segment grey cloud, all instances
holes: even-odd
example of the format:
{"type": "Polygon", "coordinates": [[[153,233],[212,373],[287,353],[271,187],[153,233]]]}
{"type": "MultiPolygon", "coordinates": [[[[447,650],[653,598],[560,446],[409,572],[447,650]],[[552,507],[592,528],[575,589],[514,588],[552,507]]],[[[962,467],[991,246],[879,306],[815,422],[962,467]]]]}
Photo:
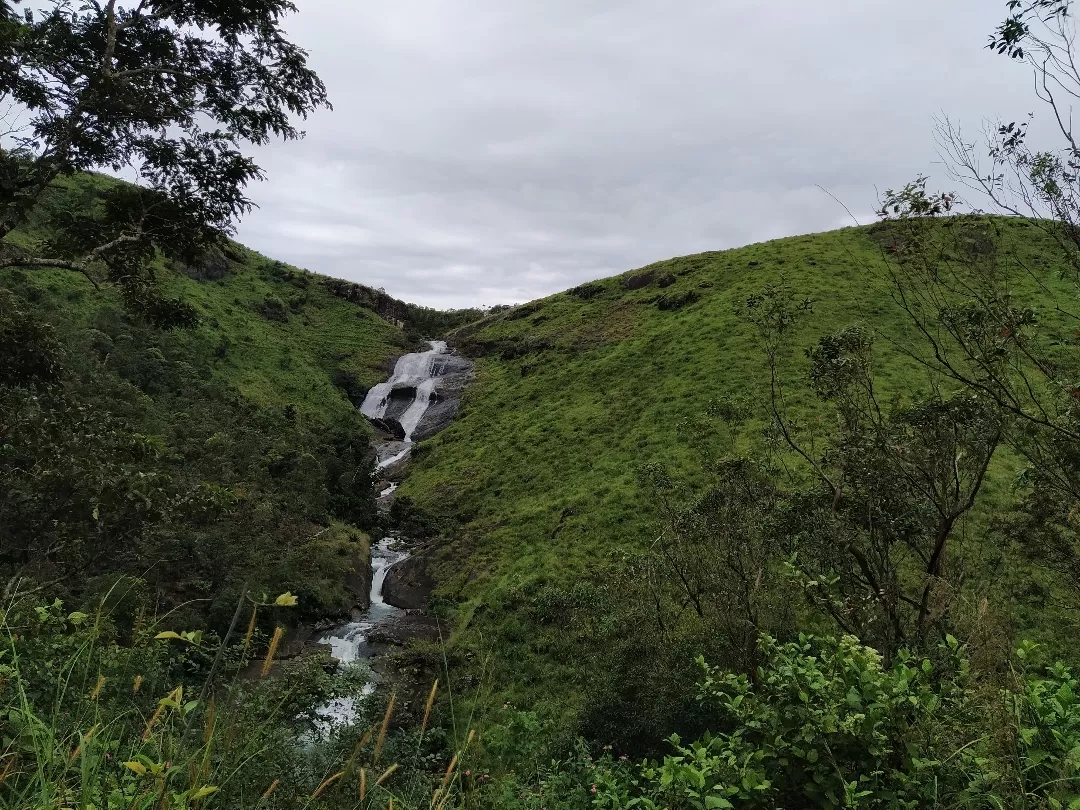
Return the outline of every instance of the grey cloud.
{"type": "Polygon", "coordinates": [[[872,211],[877,188],[903,183],[919,172],[934,172],[933,116],[944,111],[974,126],[986,115],[1021,115],[1033,106],[1028,75],[983,47],[1005,4],[979,0],[881,0],[661,2],[657,0],[400,0],[392,4],[302,0],[289,32],[311,51],[312,62],[327,82],[336,110],[310,119],[305,142],[267,146],[258,155],[270,179],[251,191],[260,208],[241,223],[240,238],[267,254],[322,272],[384,288],[400,298],[439,307],[522,301],[663,258],[850,224],[843,209],[815,186],[825,186],[861,217],[872,211]]]}

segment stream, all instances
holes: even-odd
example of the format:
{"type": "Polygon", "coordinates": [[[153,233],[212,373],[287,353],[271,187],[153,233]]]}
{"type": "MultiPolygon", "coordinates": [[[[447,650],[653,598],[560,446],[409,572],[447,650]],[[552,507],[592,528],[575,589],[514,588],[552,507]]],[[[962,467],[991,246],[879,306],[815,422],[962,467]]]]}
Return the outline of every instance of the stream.
{"type": "MultiPolygon", "coordinates": [[[[398,359],[391,378],[371,388],[360,408],[362,413],[381,427],[395,428],[395,438],[376,442],[377,475],[408,458],[416,436],[425,437],[448,425],[457,409],[457,398],[471,375],[471,363],[449,351],[444,341],[430,341],[428,351],[407,354],[398,359]]],[[[345,665],[377,655],[385,646],[368,641],[375,630],[392,625],[398,629],[412,621],[422,623],[426,618],[394,606],[384,600],[383,591],[385,580],[392,567],[409,558],[412,552],[401,538],[392,535],[381,538],[371,549],[372,579],[368,605],[355,620],[333,629],[319,638],[321,644],[329,645],[333,658],[345,665]]],[[[355,707],[350,700],[337,700],[322,708],[331,723],[346,722],[355,715],[355,707]]],[[[397,482],[389,481],[377,499],[380,511],[388,511],[397,482]]]]}

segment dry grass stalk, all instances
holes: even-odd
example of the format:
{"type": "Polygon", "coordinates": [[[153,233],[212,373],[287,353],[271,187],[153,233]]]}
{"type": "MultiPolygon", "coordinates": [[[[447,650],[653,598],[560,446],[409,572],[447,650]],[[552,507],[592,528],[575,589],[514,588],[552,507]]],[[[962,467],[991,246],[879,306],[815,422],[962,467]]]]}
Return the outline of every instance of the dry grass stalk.
{"type": "Polygon", "coordinates": [[[148,740],[154,727],[160,718],[164,710],[164,705],[159,702],[154,712],[147,723],[141,738],[144,741],[148,740]]]}
{"type": "Polygon", "coordinates": [[[452,776],[458,761],[459,754],[455,753],[450,762],[447,768],[440,786],[440,790],[445,790],[452,776]]]}
{"type": "Polygon", "coordinates": [[[389,723],[395,705],[396,697],[396,693],[392,693],[380,728],[373,754],[373,762],[377,763],[381,753],[389,723]]]}
{"type": "Polygon", "coordinates": [[[90,695],[90,700],[97,700],[105,684],[106,680],[104,675],[99,674],[97,681],[90,695]]]}
{"type": "Polygon", "coordinates": [[[135,678],[133,682],[133,686],[132,693],[136,695],[139,691],[143,682],[143,675],[139,674],[135,678]]]}
{"type": "Polygon", "coordinates": [[[351,775],[356,762],[362,750],[374,733],[374,725],[361,738],[353,750],[345,766],[346,776],[347,780],[351,775]]]}
{"type": "Polygon", "coordinates": [[[260,677],[266,677],[270,670],[275,655],[283,634],[283,627],[277,626],[274,631],[267,654],[262,667],[260,677]]]}
{"type": "MultiPolygon", "coordinates": [[[[84,744],[91,739],[96,732],[100,729],[101,724],[96,724],[87,732],[81,736],[80,741],[75,748],[69,758],[69,764],[75,760],[79,755],[84,744]]],[[[3,780],[2,776],[0,776],[0,782],[4,781],[3,780]]],[[[6,771],[5,769],[4,775],[6,775],[6,771]]]]}
{"type": "Polygon", "coordinates": [[[399,767],[398,763],[394,763],[387,768],[378,778],[375,783],[375,786],[379,786],[395,772],[399,767]]]}
{"type": "Polygon", "coordinates": [[[360,788],[359,797],[361,802],[363,802],[365,798],[366,792],[366,768],[362,767],[360,773],[360,788]]]}
{"type": "Polygon", "coordinates": [[[277,789],[280,784],[280,779],[274,779],[273,781],[264,793],[262,794],[261,799],[263,801],[267,800],[277,789]]]}
{"type": "Polygon", "coordinates": [[[0,784],[2,784],[14,767],[16,759],[16,754],[10,754],[5,757],[6,761],[2,769],[0,769],[0,784]]]}
{"type": "Polygon", "coordinates": [[[426,702],[420,733],[421,737],[422,737],[426,729],[434,703],[437,691],[439,681],[436,679],[433,684],[426,702]]]}
{"type": "Polygon", "coordinates": [[[344,776],[345,771],[339,771],[323,781],[312,795],[312,798],[316,798],[320,796],[326,788],[344,776]]]}
{"type": "Polygon", "coordinates": [[[462,753],[467,750],[474,738],[475,733],[475,729],[471,729],[469,733],[465,744],[462,749],[455,753],[450,762],[447,768],[439,788],[435,792],[432,797],[431,803],[436,810],[440,810],[449,798],[450,794],[448,787],[451,781],[460,757],[462,753]],[[436,799],[441,796],[436,803],[436,799]]]}

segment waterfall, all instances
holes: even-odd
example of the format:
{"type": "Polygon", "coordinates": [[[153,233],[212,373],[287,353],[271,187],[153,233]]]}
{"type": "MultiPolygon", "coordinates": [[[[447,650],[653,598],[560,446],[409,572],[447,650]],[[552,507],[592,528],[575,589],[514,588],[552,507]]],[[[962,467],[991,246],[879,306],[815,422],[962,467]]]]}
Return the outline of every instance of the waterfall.
{"type": "Polygon", "coordinates": [[[372,550],[372,584],[370,594],[370,603],[363,618],[358,621],[348,623],[322,638],[322,642],[330,645],[333,657],[343,663],[354,661],[361,657],[362,645],[366,643],[368,632],[374,627],[389,618],[404,614],[401,610],[385,603],[383,596],[383,585],[389,569],[409,556],[409,552],[391,549],[396,540],[391,537],[384,537],[372,550]]]}
{"type": "Polygon", "coordinates": [[[447,352],[447,344],[442,341],[429,341],[430,349],[424,352],[406,354],[397,361],[393,374],[387,382],[375,385],[368,392],[359,410],[367,417],[381,419],[386,417],[393,391],[402,388],[415,388],[413,401],[398,420],[405,432],[404,442],[411,443],[412,435],[428,408],[440,369],[439,358],[447,352]]]}
{"type": "MultiPolygon", "coordinates": [[[[376,471],[382,470],[410,455],[414,434],[426,416],[430,417],[424,429],[429,433],[446,426],[456,410],[458,397],[473,368],[467,360],[451,353],[444,341],[430,341],[428,351],[410,353],[399,358],[389,380],[371,387],[359,409],[367,418],[396,422],[403,428],[403,439],[399,441],[380,440],[375,446],[379,459],[376,471]],[[409,401],[407,390],[413,393],[409,401]]],[[[383,596],[383,585],[390,569],[410,556],[410,550],[400,548],[399,538],[385,536],[371,549],[372,579],[368,606],[357,619],[322,635],[319,642],[330,646],[332,656],[344,665],[379,653],[368,641],[375,628],[400,627],[411,622],[415,628],[421,618],[386,603],[383,596]]],[[[353,721],[358,709],[352,700],[343,699],[329,702],[320,711],[326,720],[319,727],[325,732],[337,725],[353,721]]],[[[386,508],[397,485],[392,481],[380,494],[380,509],[386,508]]]]}

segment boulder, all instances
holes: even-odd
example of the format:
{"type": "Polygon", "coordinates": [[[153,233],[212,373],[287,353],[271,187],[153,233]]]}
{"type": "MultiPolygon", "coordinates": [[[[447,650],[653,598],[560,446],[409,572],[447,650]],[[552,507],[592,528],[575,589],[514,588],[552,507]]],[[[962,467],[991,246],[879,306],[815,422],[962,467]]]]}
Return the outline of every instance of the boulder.
{"type": "Polygon", "coordinates": [[[417,610],[426,607],[430,595],[434,588],[434,582],[427,569],[429,560],[424,552],[420,552],[395,565],[388,571],[383,584],[383,599],[389,604],[402,609],[417,610]]]}
{"type": "Polygon", "coordinates": [[[366,609],[370,602],[370,594],[372,585],[373,573],[370,554],[361,554],[357,553],[350,569],[345,578],[344,583],[350,602],[344,613],[349,614],[355,608],[366,609]]]}
{"type": "Polygon", "coordinates": [[[403,427],[396,419],[390,418],[369,418],[369,422],[379,430],[399,441],[403,441],[405,437],[405,432],[403,427]]]}

